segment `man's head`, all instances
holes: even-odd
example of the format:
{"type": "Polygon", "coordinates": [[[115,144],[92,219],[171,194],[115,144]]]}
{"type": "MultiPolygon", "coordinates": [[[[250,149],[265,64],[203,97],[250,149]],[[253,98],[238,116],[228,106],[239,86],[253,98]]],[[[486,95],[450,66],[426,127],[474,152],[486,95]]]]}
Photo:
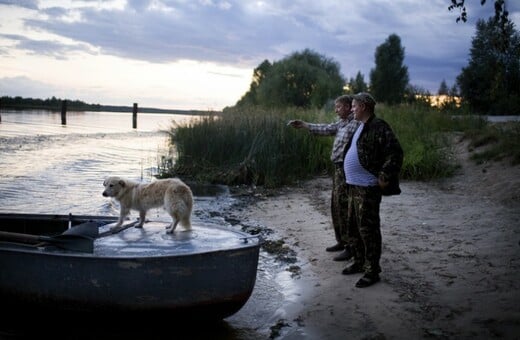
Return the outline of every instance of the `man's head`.
{"type": "Polygon", "coordinates": [[[372,95],[368,94],[370,93],[363,92],[361,92],[353,96],[353,99],[359,102],[360,103],[367,105],[367,108],[373,112],[376,104],[376,102],[372,95]]]}
{"type": "Polygon", "coordinates": [[[361,121],[365,122],[374,112],[374,110],[376,103],[374,99],[370,94],[365,92],[361,92],[353,96],[352,109],[354,113],[354,118],[361,121]]]}
{"type": "Polygon", "coordinates": [[[346,119],[350,113],[351,111],[352,100],[352,96],[350,95],[343,95],[335,99],[335,111],[341,119],[346,119]]]}

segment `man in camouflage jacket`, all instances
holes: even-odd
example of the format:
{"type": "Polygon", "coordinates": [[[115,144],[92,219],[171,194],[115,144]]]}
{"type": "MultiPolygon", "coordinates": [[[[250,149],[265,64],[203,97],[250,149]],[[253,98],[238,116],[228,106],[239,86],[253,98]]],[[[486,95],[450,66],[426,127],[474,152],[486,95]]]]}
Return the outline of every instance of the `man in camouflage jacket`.
{"type": "Polygon", "coordinates": [[[379,211],[382,195],[395,195],[401,192],[399,185],[399,175],[403,160],[403,151],[399,142],[388,123],[374,115],[375,101],[369,93],[360,93],[354,96],[352,107],[355,119],[362,122],[347,145],[344,160],[344,166],[346,181],[349,185],[348,210],[349,221],[347,235],[354,253],[354,263],[343,270],[343,274],[365,273],[364,275],[355,285],[360,288],[367,287],[379,281],[381,248],[380,218],[379,211]]]}

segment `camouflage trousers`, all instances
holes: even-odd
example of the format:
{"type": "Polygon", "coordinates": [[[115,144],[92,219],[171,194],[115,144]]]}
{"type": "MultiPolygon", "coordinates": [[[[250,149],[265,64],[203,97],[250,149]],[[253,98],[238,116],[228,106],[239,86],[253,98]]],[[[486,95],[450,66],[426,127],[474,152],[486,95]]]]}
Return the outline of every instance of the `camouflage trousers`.
{"type": "Polygon", "coordinates": [[[349,185],[348,205],[349,227],[347,232],[349,241],[353,251],[354,262],[363,266],[364,273],[375,274],[380,273],[381,269],[379,263],[381,255],[382,243],[380,228],[380,206],[382,195],[379,187],[364,187],[349,185]]]}
{"type": "Polygon", "coordinates": [[[348,203],[348,186],[345,179],[345,176],[342,164],[336,164],[333,176],[333,185],[331,201],[331,212],[332,220],[336,241],[342,244],[347,244],[347,233],[348,213],[347,209],[348,203]]]}

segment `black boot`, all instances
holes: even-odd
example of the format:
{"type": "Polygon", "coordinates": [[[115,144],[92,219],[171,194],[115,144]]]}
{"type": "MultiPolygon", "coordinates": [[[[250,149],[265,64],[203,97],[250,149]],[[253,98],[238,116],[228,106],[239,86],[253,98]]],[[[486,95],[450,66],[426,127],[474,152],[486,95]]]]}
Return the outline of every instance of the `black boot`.
{"type": "Polygon", "coordinates": [[[330,252],[334,252],[344,250],[345,246],[343,244],[339,243],[338,243],[333,246],[328,247],[327,246],[326,251],[330,252]]]}
{"type": "Polygon", "coordinates": [[[348,246],[345,246],[343,252],[342,252],[333,258],[334,261],[346,261],[352,258],[353,255],[348,246]]]}

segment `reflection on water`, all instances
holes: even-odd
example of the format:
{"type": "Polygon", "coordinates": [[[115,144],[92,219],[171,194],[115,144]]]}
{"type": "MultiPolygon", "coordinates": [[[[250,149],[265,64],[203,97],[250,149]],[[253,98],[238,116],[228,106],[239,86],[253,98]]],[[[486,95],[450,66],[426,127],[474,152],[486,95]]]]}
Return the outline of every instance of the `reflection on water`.
{"type": "MultiPolygon", "coordinates": [[[[181,125],[198,118],[194,116],[155,114],[139,114],[137,128],[133,130],[131,114],[101,112],[67,113],[67,126],[62,126],[60,113],[52,113],[44,111],[26,111],[22,112],[2,111],[0,127],[0,212],[111,215],[117,216],[119,209],[115,202],[102,196],[103,181],[106,176],[116,175],[139,181],[150,181],[157,173],[161,156],[168,154],[170,147],[168,130],[174,125],[181,125]]],[[[283,302],[284,295],[273,270],[277,265],[265,254],[261,252],[256,284],[251,297],[239,312],[223,321],[215,330],[208,333],[223,339],[265,339],[271,325],[276,322],[274,313],[283,302]]],[[[219,213],[234,203],[226,186],[199,186],[191,184],[195,197],[193,222],[211,219],[222,224],[227,223],[219,213]]],[[[148,218],[167,218],[161,208],[149,211],[148,218]]],[[[94,327],[92,337],[96,339],[99,333],[94,327]]],[[[132,212],[131,217],[137,217],[136,213],[132,212]]]]}
{"type": "MultiPolygon", "coordinates": [[[[10,113],[2,112],[2,121],[0,125],[0,190],[0,209],[5,212],[60,213],[73,213],[102,214],[107,213],[107,201],[101,196],[103,179],[107,176],[117,175],[137,180],[149,181],[156,175],[161,155],[167,155],[169,151],[168,133],[159,131],[172,124],[171,115],[144,115],[140,117],[143,128],[131,129],[131,122],[124,128],[124,121],[128,118],[120,114],[104,113],[86,113],[73,115],[68,119],[66,127],[55,121],[59,113],[10,113]],[[92,115],[92,122],[87,118],[92,115]],[[151,129],[155,123],[156,129],[151,129]]],[[[185,115],[184,120],[193,118],[185,115]]]]}
{"type": "Polygon", "coordinates": [[[55,135],[62,134],[103,133],[129,132],[131,131],[148,132],[152,132],[160,130],[168,130],[174,125],[180,125],[185,124],[193,120],[199,119],[200,116],[145,113],[137,115],[137,129],[132,129],[132,113],[116,112],[67,112],[67,125],[61,125],[61,113],[57,112],[33,110],[22,111],[2,110],[1,113],[2,118],[0,131],[2,137],[55,135]]]}
{"type": "Polygon", "coordinates": [[[67,112],[67,125],[61,125],[61,114],[57,112],[41,111],[1,111],[2,119],[0,125],[0,211],[7,212],[105,214],[113,211],[113,206],[101,196],[103,179],[107,176],[116,175],[140,181],[150,181],[157,173],[161,158],[169,153],[170,145],[168,132],[172,126],[186,124],[199,116],[158,114],[138,114],[137,129],[132,128],[132,113],[96,112],[67,112]]]}

